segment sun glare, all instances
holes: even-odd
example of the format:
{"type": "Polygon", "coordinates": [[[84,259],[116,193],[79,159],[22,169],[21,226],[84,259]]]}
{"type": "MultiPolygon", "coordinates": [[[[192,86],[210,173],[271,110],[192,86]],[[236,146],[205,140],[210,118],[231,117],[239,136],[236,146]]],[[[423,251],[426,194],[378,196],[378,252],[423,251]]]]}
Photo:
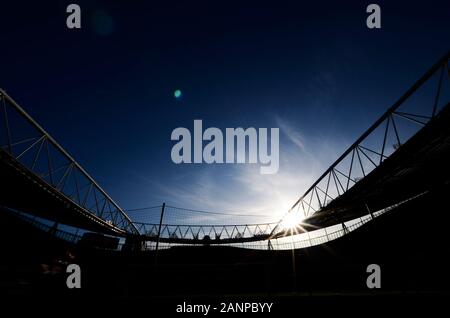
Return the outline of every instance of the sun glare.
{"type": "Polygon", "coordinates": [[[296,212],[290,212],[284,217],[282,221],[282,225],[285,230],[294,230],[300,227],[302,222],[304,219],[304,218],[300,213],[296,212]]]}

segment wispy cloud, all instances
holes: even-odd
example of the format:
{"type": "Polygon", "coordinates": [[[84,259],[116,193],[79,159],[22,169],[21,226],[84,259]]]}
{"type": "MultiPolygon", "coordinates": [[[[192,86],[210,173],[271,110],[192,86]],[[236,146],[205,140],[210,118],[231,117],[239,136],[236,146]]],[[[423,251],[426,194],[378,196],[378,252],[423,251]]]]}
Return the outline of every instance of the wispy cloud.
{"type": "Polygon", "coordinates": [[[164,201],[181,207],[213,211],[261,215],[262,214],[270,216],[264,219],[260,217],[250,218],[206,216],[199,215],[196,221],[200,222],[217,221],[227,221],[240,223],[240,221],[255,222],[275,221],[281,217],[323,171],[330,162],[317,160],[319,153],[322,158],[334,160],[342,147],[337,147],[335,141],[317,138],[312,142],[305,143],[306,137],[288,120],[275,116],[276,123],[287,138],[280,146],[280,168],[277,174],[269,175],[263,175],[259,173],[259,164],[217,164],[211,165],[203,164],[193,171],[186,166],[177,166],[178,171],[185,171],[165,184],[158,184],[157,189],[164,201]]]}
{"type": "Polygon", "coordinates": [[[297,129],[287,121],[278,116],[275,116],[275,122],[285,136],[299,148],[302,150],[305,150],[304,139],[304,138],[297,129]]]}

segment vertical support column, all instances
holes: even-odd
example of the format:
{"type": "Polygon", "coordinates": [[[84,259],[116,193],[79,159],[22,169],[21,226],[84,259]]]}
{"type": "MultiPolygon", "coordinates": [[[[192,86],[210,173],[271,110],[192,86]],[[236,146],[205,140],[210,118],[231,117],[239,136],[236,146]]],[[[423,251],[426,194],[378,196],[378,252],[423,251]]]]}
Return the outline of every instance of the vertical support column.
{"type": "Polygon", "coordinates": [[[347,227],[344,222],[342,224],[344,235],[348,234],[349,232],[348,228],[347,227]]]}
{"type": "Polygon", "coordinates": [[[437,109],[439,101],[440,93],[444,74],[446,66],[446,63],[444,63],[442,67],[442,68],[439,79],[437,91],[434,103],[431,117],[434,117],[436,114],[437,109]]]}
{"type": "Polygon", "coordinates": [[[0,98],[2,102],[2,104],[4,115],[5,127],[7,136],[8,150],[9,154],[12,155],[13,155],[12,150],[11,131],[10,130],[8,116],[6,104],[6,97],[0,91],[0,98]]]}
{"type": "Polygon", "coordinates": [[[292,265],[292,292],[295,293],[297,292],[297,280],[296,263],[296,253],[294,247],[291,249],[292,265]]]}
{"type": "Polygon", "coordinates": [[[155,264],[157,264],[158,251],[159,247],[161,231],[162,223],[164,215],[165,207],[165,203],[163,203],[161,211],[159,226],[158,231],[156,246],[155,257],[155,264]]]}
{"type": "Polygon", "coordinates": [[[374,216],[372,212],[369,208],[367,204],[365,204],[366,209],[367,209],[371,216],[371,219],[374,219],[374,216]]]}

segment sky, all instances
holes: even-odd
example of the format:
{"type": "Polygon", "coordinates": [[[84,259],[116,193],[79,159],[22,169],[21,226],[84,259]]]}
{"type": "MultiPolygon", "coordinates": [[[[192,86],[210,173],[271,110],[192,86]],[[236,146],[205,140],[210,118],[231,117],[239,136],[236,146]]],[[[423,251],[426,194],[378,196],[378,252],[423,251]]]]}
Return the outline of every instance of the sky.
{"type": "MultiPolygon", "coordinates": [[[[377,1],[381,8],[382,29],[367,29],[366,24],[368,2],[316,1],[312,4],[293,1],[87,1],[71,1],[20,2],[0,3],[0,85],[68,151],[114,199],[125,210],[165,203],[179,207],[215,211],[234,211],[281,216],[326,168],[434,63],[450,49],[450,3],[446,1],[430,1],[420,6],[410,1],[377,1]],[[171,132],[179,126],[192,130],[194,119],[203,119],[203,127],[234,128],[280,128],[280,168],[277,174],[261,175],[256,164],[174,164],[171,159],[171,132]],[[68,29],[66,8],[72,2],[81,6],[81,29],[68,29]],[[174,98],[175,90],[181,90],[182,98],[174,98]]],[[[142,222],[154,217],[145,211],[129,215],[142,222]]]]}

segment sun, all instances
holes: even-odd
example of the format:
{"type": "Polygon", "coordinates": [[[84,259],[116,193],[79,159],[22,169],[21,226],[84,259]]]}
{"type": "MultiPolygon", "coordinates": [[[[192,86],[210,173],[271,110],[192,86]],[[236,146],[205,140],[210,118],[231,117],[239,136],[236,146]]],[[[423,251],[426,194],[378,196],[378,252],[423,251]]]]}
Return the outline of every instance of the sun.
{"type": "Polygon", "coordinates": [[[287,213],[281,222],[282,229],[293,232],[297,232],[297,229],[301,228],[302,220],[303,222],[304,218],[299,212],[289,212],[288,215],[287,213]]]}

